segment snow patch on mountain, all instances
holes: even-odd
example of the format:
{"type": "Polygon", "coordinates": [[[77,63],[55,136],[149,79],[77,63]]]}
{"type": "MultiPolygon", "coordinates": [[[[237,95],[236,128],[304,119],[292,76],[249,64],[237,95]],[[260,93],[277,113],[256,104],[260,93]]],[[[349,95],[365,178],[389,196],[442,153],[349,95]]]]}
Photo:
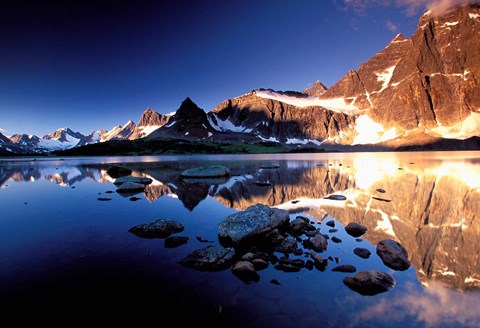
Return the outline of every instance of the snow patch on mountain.
{"type": "Polygon", "coordinates": [[[479,136],[480,130],[480,113],[476,113],[472,112],[466,119],[461,122],[449,127],[441,126],[431,129],[432,133],[439,135],[443,138],[452,139],[459,139],[463,140],[475,136],[479,136]]]}
{"type": "Polygon", "coordinates": [[[391,79],[396,66],[397,65],[395,65],[388,68],[384,71],[379,73],[376,73],[377,77],[377,81],[382,82],[383,82],[381,89],[376,92],[381,92],[385,89],[386,89],[391,79]]]}
{"type": "Polygon", "coordinates": [[[382,124],[379,123],[372,120],[367,114],[357,117],[355,129],[358,135],[354,138],[353,145],[360,144],[374,144],[389,140],[396,138],[397,134],[396,129],[392,128],[386,131],[382,124]]]}
{"type": "Polygon", "coordinates": [[[274,91],[266,90],[258,90],[254,92],[258,97],[270,99],[278,101],[298,107],[320,106],[335,112],[343,113],[348,114],[354,114],[358,111],[357,107],[353,105],[353,101],[349,104],[346,103],[344,98],[319,99],[318,97],[309,96],[305,97],[297,97],[278,93],[274,91]]]}
{"type": "Polygon", "coordinates": [[[56,139],[40,139],[38,145],[39,148],[43,148],[49,151],[62,150],[75,147],[77,145],[78,145],[81,140],[74,137],[68,134],[65,135],[65,140],[63,141],[56,139]]]}
{"type": "Polygon", "coordinates": [[[215,116],[213,117],[216,119],[212,119],[212,117],[208,115],[207,118],[211,126],[217,131],[226,131],[244,133],[250,133],[253,129],[249,129],[242,126],[237,126],[233,124],[230,120],[222,120],[217,117],[214,112],[209,115],[215,116]]]}
{"type": "Polygon", "coordinates": [[[154,131],[161,127],[162,126],[138,126],[140,134],[144,137],[149,135],[150,134],[154,131]]]}

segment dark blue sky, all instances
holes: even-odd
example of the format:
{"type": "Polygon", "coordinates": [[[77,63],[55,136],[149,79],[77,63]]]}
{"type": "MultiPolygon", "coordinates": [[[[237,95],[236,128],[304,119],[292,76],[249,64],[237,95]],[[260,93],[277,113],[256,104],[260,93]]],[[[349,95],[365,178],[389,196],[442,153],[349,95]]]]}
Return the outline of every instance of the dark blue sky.
{"type": "Polygon", "coordinates": [[[0,2],[0,127],[5,135],[20,133],[43,135],[63,126],[84,133],[103,128],[107,130],[130,119],[137,123],[142,112],[149,106],[162,114],[175,111],[186,97],[190,97],[200,108],[209,111],[226,99],[238,96],[260,87],[282,90],[304,90],[318,79],[330,87],[350,69],[357,69],[360,64],[385,47],[398,32],[410,37],[425,6],[407,7],[411,1],[343,0],[180,1],[101,1],[35,1],[9,0],[0,2]]]}

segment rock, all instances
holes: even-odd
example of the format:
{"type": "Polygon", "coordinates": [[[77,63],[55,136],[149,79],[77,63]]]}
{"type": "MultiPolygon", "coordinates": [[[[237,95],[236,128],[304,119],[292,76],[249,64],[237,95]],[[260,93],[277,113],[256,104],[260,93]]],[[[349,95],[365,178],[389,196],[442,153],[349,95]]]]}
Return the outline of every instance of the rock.
{"type": "Polygon", "coordinates": [[[114,181],[115,186],[116,185],[122,185],[123,183],[130,182],[147,185],[151,183],[152,183],[153,180],[149,178],[143,177],[123,176],[118,178],[114,181]]]}
{"type": "Polygon", "coordinates": [[[305,228],[308,223],[303,219],[298,217],[291,221],[290,224],[290,229],[293,233],[298,234],[300,234],[304,228],[305,228]]]}
{"type": "Polygon", "coordinates": [[[137,201],[142,199],[138,197],[137,197],[130,197],[129,200],[132,201],[137,201]]]}
{"type": "Polygon", "coordinates": [[[377,254],[382,260],[385,265],[395,270],[402,271],[407,270],[411,264],[408,258],[408,254],[405,248],[399,243],[391,239],[384,239],[377,244],[376,251],[377,254]]]}
{"type": "Polygon", "coordinates": [[[186,257],[179,261],[179,263],[187,267],[188,267],[203,271],[217,271],[225,269],[231,266],[235,255],[235,251],[232,247],[225,248],[221,246],[215,245],[211,245],[204,248],[196,250],[186,256],[186,257]]]}
{"type": "Polygon", "coordinates": [[[324,199],[335,200],[339,201],[343,201],[347,199],[344,195],[332,194],[334,195],[330,195],[326,197],[324,197],[324,199]]]}
{"type": "Polygon", "coordinates": [[[99,201],[109,201],[113,199],[109,198],[100,197],[96,199],[99,201]]]}
{"type": "Polygon", "coordinates": [[[123,176],[127,176],[131,174],[132,172],[132,170],[128,168],[121,166],[111,166],[106,172],[109,176],[115,179],[123,176]]]}
{"type": "Polygon", "coordinates": [[[141,191],[145,190],[145,186],[146,185],[133,182],[125,182],[118,186],[117,190],[115,191],[118,193],[128,193],[134,191],[141,191]]]}
{"type": "Polygon", "coordinates": [[[326,225],[332,227],[332,229],[335,225],[335,221],[334,220],[330,220],[326,222],[326,225]]]}
{"type": "Polygon", "coordinates": [[[209,243],[213,242],[212,240],[208,240],[203,238],[200,236],[196,236],[196,239],[200,242],[205,243],[209,243]]]}
{"type": "Polygon", "coordinates": [[[384,193],[387,192],[383,189],[379,188],[375,190],[380,193],[384,193]]]}
{"type": "Polygon", "coordinates": [[[260,277],[256,271],[253,264],[251,262],[247,261],[240,261],[235,263],[232,269],[233,274],[246,283],[257,282],[260,280],[260,277]]]}
{"type": "Polygon", "coordinates": [[[258,258],[256,258],[251,261],[256,271],[262,270],[268,267],[269,264],[264,259],[258,258]]]}
{"type": "Polygon", "coordinates": [[[297,248],[297,242],[295,238],[291,236],[287,236],[279,243],[274,245],[273,248],[275,251],[285,253],[293,253],[297,248]]]}
{"type": "Polygon", "coordinates": [[[189,238],[185,236],[170,236],[166,238],[164,242],[164,246],[167,248],[174,248],[184,244],[188,242],[189,238]]]}
{"type": "Polygon", "coordinates": [[[268,165],[260,166],[260,169],[276,169],[280,167],[278,164],[270,164],[268,165]]]}
{"type": "Polygon", "coordinates": [[[319,233],[318,233],[310,240],[311,246],[312,249],[317,252],[322,252],[326,250],[328,246],[328,241],[325,237],[325,236],[319,233]]]}
{"type": "Polygon", "coordinates": [[[358,247],[353,250],[354,254],[362,258],[366,259],[370,257],[371,253],[368,249],[364,248],[363,248],[358,247]]]}
{"type": "Polygon", "coordinates": [[[301,268],[288,264],[279,263],[274,266],[275,269],[285,272],[298,272],[302,269],[301,268]]]}
{"type": "Polygon", "coordinates": [[[381,198],[372,196],[371,198],[375,200],[386,202],[390,202],[393,200],[389,199],[381,198]]]}
{"type": "Polygon", "coordinates": [[[354,237],[359,237],[366,233],[367,229],[366,227],[360,224],[353,222],[351,222],[345,226],[345,231],[350,235],[354,237]]]}
{"type": "Polygon", "coordinates": [[[339,243],[343,241],[339,238],[335,236],[331,237],[332,242],[339,243]]]}
{"type": "Polygon", "coordinates": [[[144,238],[165,238],[169,236],[173,233],[181,232],[185,229],[182,223],[173,220],[167,219],[159,219],[148,223],[140,224],[133,227],[129,229],[129,232],[133,233],[138,236],[144,238]]]}
{"type": "Polygon", "coordinates": [[[230,171],[227,167],[221,166],[206,166],[204,167],[198,167],[189,169],[182,172],[181,175],[182,178],[208,178],[221,177],[225,177],[230,175],[230,171]]]}
{"type": "Polygon", "coordinates": [[[396,283],[393,277],[392,277],[387,273],[375,270],[368,270],[364,271],[359,271],[356,275],[343,278],[343,283],[351,289],[362,295],[374,295],[385,292],[389,290],[394,287],[396,283]]]}
{"type": "Polygon", "coordinates": [[[328,260],[324,258],[320,255],[315,252],[316,251],[311,251],[310,254],[311,259],[312,257],[313,263],[313,265],[319,270],[323,272],[328,264],[328,260]]]}
{"type": "Polygon", "coordinates": [[[338,265],[334,267],[331,271],[338,272],[347,272],[351,273],[356,272],[356,267],[352,265],[344,264],[340,265],[338,265]]]}
{"type": "Polygon", "coordinates": [[[273,284],[277,285],[281,285],[281,283],[276,279],[272,279],[270,282],[273,284]]]}
{"type": "Polygon", "coordinates": [[[275,208],[271,208],[262,204],[257,204],[249,207],[243,211],[230,215],[218,224],[218,235],[221,242],[230,245],[239,245],[269,232],[278,227],[288,224],[289,220],[289,215],[288,211],[275,208]]]}

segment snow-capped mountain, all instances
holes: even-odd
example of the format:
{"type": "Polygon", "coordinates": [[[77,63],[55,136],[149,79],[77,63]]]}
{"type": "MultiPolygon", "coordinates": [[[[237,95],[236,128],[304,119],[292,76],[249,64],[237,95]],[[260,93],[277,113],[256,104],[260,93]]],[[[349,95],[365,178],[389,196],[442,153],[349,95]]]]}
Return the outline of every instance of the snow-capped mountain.
{"type": "Polygon", "coordinates": [[[148,107],[141,115],[138,126],[131,120],[122,126],[117,126],[108,131],[104,130],[100,130],[94,131],[87,135],[85,135],[79,132],[75,132],[69,128],[61,128],[50,134],[45,135],[41,138],[35,135],[19,134],[13,135],[9,138],[0,133],[0,149],[3,149],[2,154],[8,153],[27,154],[39,154],[68,149],[80,146],[113,140],[123,140],[128,139],[132,140],[142,138],[148,135],[165,124],[170,116],[157,113],[152,109],[148,107]]]}
{"type": "Polygon", "coordinates": [[[456,7],[441,17],[435,17],[428,11],[420,18],[416,32],[409,38],[399,34],[382,50],[360,66],[358,70],[350,70],[343,78],[318,96],[310,94],[310,90],[302,95],[259,89],[242,96],[227,100],[207,114],[213,127],[220,131],[231,131],[254,134],[265,140],[290,144],[354,145],[373,144],[394,148],[406,145],[423,145],[448,139],[464,140],[468,138],[480,136],[480,37],[480,4],[470,4],[456,7]]]}
{"type": "MultiPolygon", "coordinates": [[[[36,152],[45,152],[112,140],[125,139],[132,140],[145,137],[151,139],[168,137],[177,139],[246,142],[264,141],[294,146],[307,145],[329,149],[355,145],[372,145],[395,149],[399,147],[416,147],[467,139],[480,148],[480,27],[480,4],[468,4],[455,7],[442,16],[433,16],[428,10],[420,17],[416,32],[409,38],[398,33],[387,46],[361,65],[357,70],[351,70],[330,88],[318,81],[302,92],[292,91],[277,91],[270,89],[257,89],[243,95],[226,100],[207,113],[189,98],[185,99],[174,115],[161,115],[150,109],[144,111],[137,126],[132,120],[109,131],[96,131],[87,137],[65,128],[42,138],[33,136],[17,135],[9,139],[18,147],[36,152]]],[[[3,140],[0,147],[12,151],[3,140]]]]}

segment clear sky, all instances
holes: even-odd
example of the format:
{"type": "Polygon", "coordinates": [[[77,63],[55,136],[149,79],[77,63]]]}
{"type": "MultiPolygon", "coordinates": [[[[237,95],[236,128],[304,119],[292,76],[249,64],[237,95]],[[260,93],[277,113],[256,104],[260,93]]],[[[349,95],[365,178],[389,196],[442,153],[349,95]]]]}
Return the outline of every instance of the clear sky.
{"type": "Polygon", "coordinates": [[[411,37],[423,11],[429,3],[462,2],[451,0],[248,0],[145,1],[69,0],[47,1],[1,0],[0,6],[0,131],[6,135],[25,133],[42,136],[64,126],[86,134],[99,129],[110,129],[129,120],[138,121],[142,112],[149,107],[160,113],[174,112],[186,97],[190,98],[207,113],[223,101],[262,87],[278,90],[303,90],[318,80],[330,87],[351,69],[358,69],[360,64],[385,47],[398,32],[411,37]]]}

